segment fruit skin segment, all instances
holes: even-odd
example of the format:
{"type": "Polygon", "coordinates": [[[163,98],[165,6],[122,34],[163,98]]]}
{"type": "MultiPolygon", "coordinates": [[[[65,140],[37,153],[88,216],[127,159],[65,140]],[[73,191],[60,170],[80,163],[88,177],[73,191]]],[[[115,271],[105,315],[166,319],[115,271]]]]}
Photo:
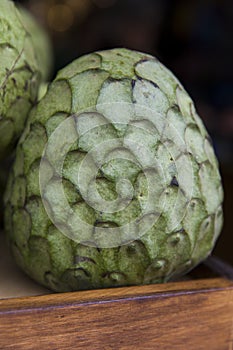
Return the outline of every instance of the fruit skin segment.
{"type": "Polygon", "coordinates": [[[175,76],[155,58],[143,53],[121,48],[92,53],[79,58],[60,71],[43,98],[31,112],[25,129],[17,146],[15,163],[9,178],[5,198],[5,223],[8,240],[17,263],[26,273],[41,284],[55,291],[66,291],[163,282],[186,273],[210,254],[221,231],[223,219],[222,211],[223,193],[217,161],[207,132],[195,109],[191,99],[175,76]],[[61,167],[59,156],[67,148],[61,167]],[[74,142],[67,147],[67,138],[74,142]],[[63,206],[66,199],[69,209],[63,206]]]}
{"type": "Polygon", "coordinates": [[[48,73],[51,68],[51,51],[49,42],[46,35],[35,21],[25,10],[18,10],[12,1],[2,0],[0,3],[0,159],[5,158],[11,153],[16,142],[24,128],[26,119],[30,110],[37,100],[37,94],[39,86],[42,80],[48,78],[48,73]],[[34,47],[35,41],[37,43],[34,47]]]}

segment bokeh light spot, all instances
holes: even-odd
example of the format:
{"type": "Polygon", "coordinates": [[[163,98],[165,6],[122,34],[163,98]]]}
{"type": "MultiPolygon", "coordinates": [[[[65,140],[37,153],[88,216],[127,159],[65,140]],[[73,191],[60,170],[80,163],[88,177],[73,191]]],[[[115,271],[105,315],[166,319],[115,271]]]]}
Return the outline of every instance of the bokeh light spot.
{"type": "Polygon", "coordinates": [[[48,23],[50,27],[54,30],[58,32],[64,32],[66,31],[73,25],[74,17],[72,10],[68,5],[62,4],[58,4],[51,6],[48,12],[48,23]]]}

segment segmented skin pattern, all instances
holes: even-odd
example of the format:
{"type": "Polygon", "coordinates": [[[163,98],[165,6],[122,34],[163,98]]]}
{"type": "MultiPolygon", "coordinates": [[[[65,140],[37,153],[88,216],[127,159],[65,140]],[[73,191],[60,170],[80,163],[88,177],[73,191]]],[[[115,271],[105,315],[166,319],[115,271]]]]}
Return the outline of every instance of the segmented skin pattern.
{"type": "Polygon", "coordinates": [[[0,1],[0,158],[6,157],[11,152],[16,141],[21,134],[24,128],[26,119],[31,108],[36,103],[38,89],[44,69],[41,64],[38,54],[34,48],[32,37],[33,33],[29,33],[24,26],[24,21],[13,2],[6,0],[0,1]]]}
{"type": "MultiPolygon", "coordinates": [[[[17,148],[15,163],[10,176],[5,198],[6,206],[5,222],[8,239],[16,261],[26,273],[43,285],[56,291],[65,291],[115,286],[164,282],[171,278],[185,273],[211,253],[222,226],[222,210],[223,192],[216,158],[213,151],[208,133],[196,112],[192,101],[176,78],[155,57],[126,49],[115,49],[98,52],[81,57],[59,72],[55,80],[50,86],[46,95],[30,114],[28,122],[17,148]],[[77,141],[67,154],[62,171],[64,191],[70,205],[76,213],[92,226],[94,237],[96,227],[119,227],[132,220],[155,212],[159,219],[141,236],[136,232],[145,221],[136,221],[134,228],[137,239],[122,244],[116,247],[104,248],[75,241],[65,236],[50,219],[43,205],[39,183],[39,171],[41,159],[46,144],[56,128],[70,116],[79,115],[84,111],[87,123],[97,120],[100,126],[96,132],[77,137],[77,141]],[[130,140],[147,148],[140,166],[129,161],[102,162],[95,181],[99,194],[110,203],[119,195],[116,190],[116,181],[119,170],[131,183],[134,189],[130,204],[123,210],[112,213],[95,210],[84,199],[74,176],[86,154],[103,139],[107,141],[119,139],[130,149],[130,140]],[[151,202],[152,207],[148,209],[145,204],[148,198],[148,187],[145,181],[145,174],[149,174],[152,168],[151,163],[155,158],[159,160],[164,175],[151,185],[153,198],[160,198],[151,202]],[[192,183],[187,181],[191,165],[192,172],[192,183]],[[103,120],[109,121],[105,126],[103,120]]],[[[56,179],[54,167],[48,163],[48,177],[54,180],[54,202],[61,214],[64,212],[56,191],[56,179]]],[[[93,170],[100,159],[95,158],[93,164],[93,170]]],[[[63,224],[70,222],[71,218],[65,217],[63,224]]],[[[114,148],[108,152],[115,152],[114,148]]]]}

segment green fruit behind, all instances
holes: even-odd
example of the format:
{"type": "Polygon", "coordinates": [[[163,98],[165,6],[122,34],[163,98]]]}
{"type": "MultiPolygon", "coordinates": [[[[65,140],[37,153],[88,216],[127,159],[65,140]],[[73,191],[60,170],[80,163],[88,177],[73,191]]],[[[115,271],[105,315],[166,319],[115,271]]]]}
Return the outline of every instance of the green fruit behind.
{"type": "MultiPolygon", "coordinates": [[[[15,6],[13,2],[6,0],[1,0],[0,5],[0,159],[5,157],[11,152],[25,125],[25,121],[31,108],[37,100],[38,88],[42,78],[47,75],[48,65],[44,66],[46,60],[43,58],[46,54],[51,55],[51,50],[48,51],[49,44],[45,34],[38,35],[40,29],[36,23],[32,24],[34,20],[29,18],[29,14],[22,16],[15,6]],[[34,35],[38,36],[39,44],[34,47],[35,40],[34,35]],[[40,53],[42,46],[44,50],[43,54],[40,53]],[[27,26],[28,25],[30,32],[28,31],[27,26]],[[27,18],[27,22],[24,18],[27,18]],[[31,23],[29,27],[28,23],[31,23]]],[[[46,59],[49,63],[50,58],[46,59]]]]}
{"type": "Polygon", "coordinates": [[[41,27],[35,18],[27,10],[20,6],[19,11],[21,15],[23,24],[27,32],[30,33],[32,43],[35,52],[37,64],[42,75],[42,79],[45,83],[49,79],[51,74],[53,63],[53,56],[51,43],[49,39],[48,35],[45,30],[41,27]]]}

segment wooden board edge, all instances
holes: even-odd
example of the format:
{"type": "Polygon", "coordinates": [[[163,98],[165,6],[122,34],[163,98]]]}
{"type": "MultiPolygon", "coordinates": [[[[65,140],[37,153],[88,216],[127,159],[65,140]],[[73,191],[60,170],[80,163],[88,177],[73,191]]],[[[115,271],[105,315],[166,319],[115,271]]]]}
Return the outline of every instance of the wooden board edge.
{"type": "Polygon", "coordinates": [[[213,280],[208,287],[203,282],[203,288],[184,289],[165,291],[164,290],[153,292],[154,286],[150,286],[147,296],[144,288],[138,287],[128,288],[135,293],[132,297],[125,295],[126,289],[119,288],[117,293],[110,291],[108,301],[104,290],[104,297],[99,295],[99,291],[95,291],[93,300],[88,295],[86,301],[72,300],[74,296],[79,296],[81,292],[75,293],[62,294],[68,298],[58,305],[44,301],[28,308],[7,310],[0,313],[0,348],[5,350],[9,349],[22,350],[40,349],[61,350],[71,349],[78,350],[109,350],[117,349],[121,350],[150,349],[166,350],[171,348],[175,350],[186,349],[192,350],[201,349],[219,350],[224,349],[232,349],[233,343],[232,332],[233,310],[233,284],[223,280],[213,280]]]}
{"type": "Polygon", "coordinates": [[[159,298],[166,296],[189,294],[200,292],[210,292],[212,291],[233,289],[233,281],[223,278],[213,278],[209,279],[192,280],[179,282],[171,282],[163,284],[155,284],[139,286],[122,287],[103,289],[82,291],[65,293],[55,293],[46,295],[32,296],[20,298],[0,299],[0,314],[14,311],[15,312],[27,309],[34,309],[59,307],[67,305],[77,305],[95,303],[100,303],[123,299],[127,300],[132,299],[147,298],[152,296],[159,298]]]}

